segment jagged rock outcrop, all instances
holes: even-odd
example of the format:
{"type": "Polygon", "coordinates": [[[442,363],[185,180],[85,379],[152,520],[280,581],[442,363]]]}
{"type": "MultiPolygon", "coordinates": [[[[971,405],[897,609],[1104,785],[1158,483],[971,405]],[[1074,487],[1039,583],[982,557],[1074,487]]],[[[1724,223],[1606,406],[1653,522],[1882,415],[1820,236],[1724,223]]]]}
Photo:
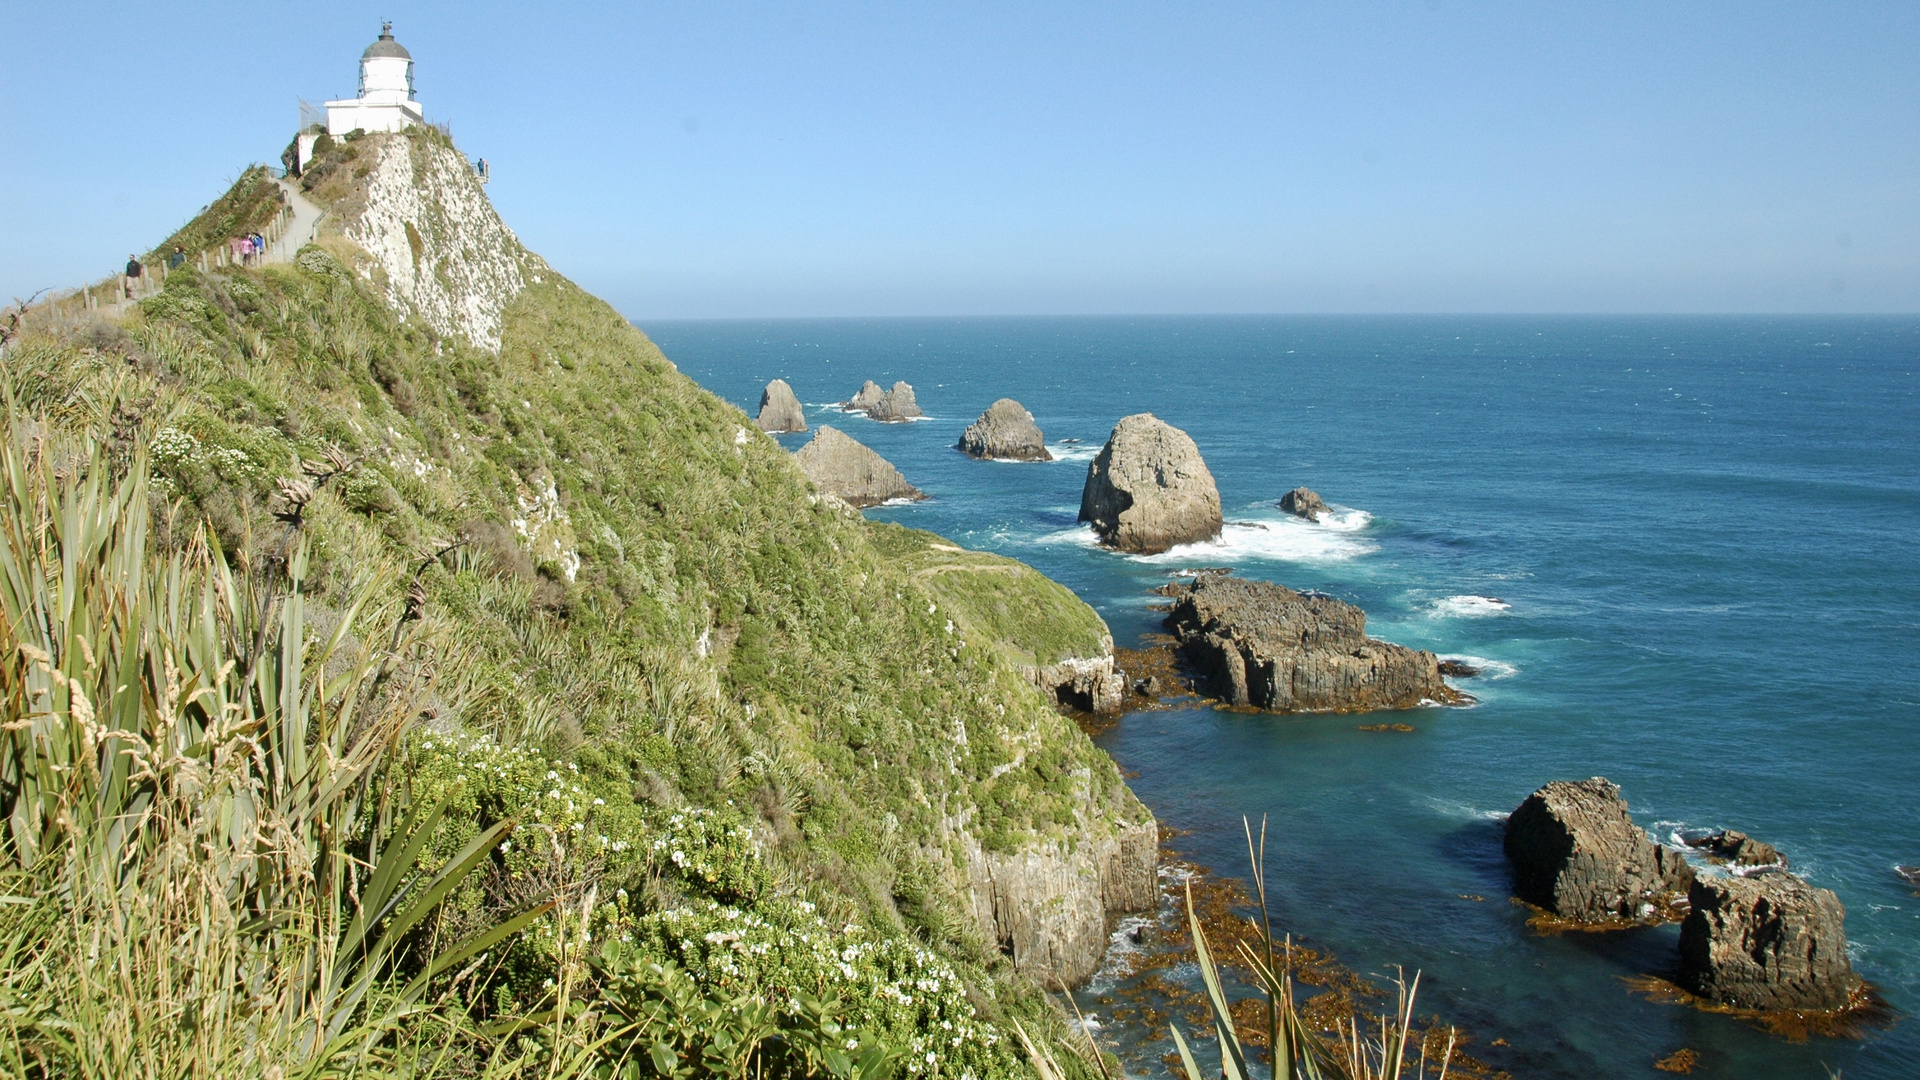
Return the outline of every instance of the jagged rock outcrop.
{"type": "Polygon", "coordinates": [[[1278,503],[1279,509],[1310,521],[1318,522],[1321,517],[1329,512],[1329,508],[1317,493],[1303,486],[1286,493],[1278,503]]]}
{"type": "Polygon", "coordinates": [[[756,423],[761,430],[771,433],[783,433],[804,432],[807,428],[801,404],[788,383],[781,379],[775,379],[769,383],[763,391],[756,423]]]}
{"type": "Polygon", "coordinates": [[[1844,906],[1832,891],[1812,886],[1789,872],[1760,872],[1748,876],[1696,877],[1689,891],[1690,910],[1682,924],[1680,986],[1712,1003],[1754,1010],[1832,1010],[1844,1007],[1861,982],[1850,969],[1844,931],[1844,906]]]}
{"type": "Polygon", "coordinates": [[[1029,411],[1012,399],[1003,398],[994,402],[977,421],[964,431],[955,447],[973,457],[984,459],[1024,461],[1052,461],[1052,456],[1045,447],[1043,434],[1029,411]]]}
{"type": "Polygon", "coordinates": [[[1099,969],[1107,949],[1110,916],[1152,909],[1158,905],[1158,827],[1150,817],[1069,848],[1056,842],[1011,854],[986,852],[969,836],[962,836],[967,855],[970,892],[975,914],[987,939],[1012,958],[1016,969],[1048,985],[1081,983],[1099,969]]]}
{"type": "Polygon", "coordinates": [[[823,424],[817,430],[814,437],[795,454],[796,461],[817,489],[857,507],[874,506],[897,498],[922,499],[924,495],[905,480],[897,469],[874,451],[834,428],[823,424]]]}
{"type": "Polygon", "coordinates": [[[867,411],[871,419],[882,422],[904,422],[924,415],[916,402],[913,387],[904,381],[897,381],[867,411]]]}
{"type": "Polygon", "coordinates": [[[1743,867],[1786,866],[1786,860],[1772,845],[1757,840],[1738,830],[1714,830],[1695,834],[1682,834],[1681,839],[1688,846],[1708,853],[1715,857],[1743,867]]]}
{"type": "Polygon", "coordinates": [[[1507,819],[1504,847],[1514,871],[1516,896],[1566,920],[1597,924],[1671,920],[1675,900],[1686,891],[1695,874],[1676,849],[1654,844],[1645,831],[1632,823],[1618,786],[1597,777],[1582,781],[1551,781],[1530,795],[1507,819]]]}
{"type": "Polygon", "coordinates": [[[857,411],[869,411],[883,399],[884,389],[872,380],[866,380],[858,392],[841,405],[845,408],[857,411]]]}
{"type": "Polygon", "coordinates": [[[1191,437],[1148,413],[1124,417],[1114,428],[1107,443],[1089,466],[1078,520],[1092,524],[1102,543],[1126,552],[1154,554],[1178,545],[1218,537],[1223,521],[1217,486],[1191,437]]]}
{"type": "Polygon", "coordinates": [[[1032,675],[1033,680],[1061,706],[1084,712],[1106,715],[1123,711],[1126,687],[1125,677],[1115,671],[1113,655],[1109,654],[1085,658],[1068,658],[1039,668],[1032,675]]]}
{"type": "Polygon", "coordinates": [[[373,257],[373,265],[361,268],[395,309],[412,316],[442,335],[464,337],[482,349],[498,351],[504,310],[529,282],[552,272],[541,259],[528,253],[492,207],[464,155],[429,131],[364,136],[354,170],[367,169],[352,195],[334,208],[335,228],[373,257]]]}
{"type": "Polygon", "coordinates": [[[1227,703],[1283,712],[1318,710],[1365,711],[1468,700],[1443,682],[1435,654],[1367,638],[1364,611],[1331,597],[1302,594],[1280,585],[1213,573],[1198,575],[1191,584],[1167,586],[1160,591],[1176,599],[1165,622],[1185,657],[1207,681],[1209,692],[1227,703]]]}

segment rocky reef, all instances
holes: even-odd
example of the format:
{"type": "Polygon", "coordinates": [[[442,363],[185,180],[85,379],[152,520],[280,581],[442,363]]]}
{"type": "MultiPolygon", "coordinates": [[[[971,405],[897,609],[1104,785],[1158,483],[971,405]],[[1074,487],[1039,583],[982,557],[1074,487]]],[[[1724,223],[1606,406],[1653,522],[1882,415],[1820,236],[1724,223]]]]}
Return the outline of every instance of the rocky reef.
{"type": "Polygon", "coordinates": [[[1738,830],[1711,830],[1695,833],[1683,833],[1680,838],[1688,847],[1704,853],[1715,860],[1723,860],[1742,867],[1786,866],[1785,858],[1772,845],[1755,839],[1738,830]]]}
{"type": "Polygon", "coordinates": [[[1045,447],[1043,435],[1031,413],[1016,401],[1008,398],[996,400],[962,435],[955,447],[975,458],[997,460],[1028,461],[1052,461],[1052,456],[1045,447]]]}
{"type": "Polygon", "coordinates": [[[781,379],[775,379],[767,385],[762,394],[756,424],[761,430],[771,433],[786,433],[805,432],[807,428],[801,404],[788,383],[781,379]]]}
{"type": "Polygon", "coordinates": [[[1832,891],[1815,887],[1789,872],[1765,871],[1746,876],[1696,877],[1689,891],[1690,909],[1680,929],[1681,986],[1707,1002],[1747,1010],[1836,1010],[1846,1007],[1861,983],[1849,967],[1844,929],[1844,906],[1832,891]]]}
{"type": "Polygon", "coordinates": [[[1673,920],[1677,898],[1684,895],[1695,874],[1677,850],[1656,844],[1632,821],[1618,787],[1600,776],[1582,781],[1551,781],[1532,793],[1507,819],[1504,847],[1514,871],[1516,896],[1560,918],[1577,923],[1600,925],[1673,920]]]}
{"type": "Polygon", "coordinates": [[[1294,489],[1285,494],[1278,503],[1278,509],[1310,521],[1318,522],[1324,514],[1329,513],[1329,508],[1317,493],[1303,486],[1294,489]]]}
{"type": "Polygon", "coordinates": [[[920,499],[926,497],[904,479],[897,469],[874,451],[829,425],[822,424],[817,430],[814,437],[795,454],[795,460],[817,489],[856,507],[874,506],[898,498],[920,499]]]}
{"type": "Polygon", "coordinates": [[[1092,524],[1101,543],[1125,552],[1147,554],[1163,552],[1176,545],[1218,537],[1223,521],[1217,486],[1193,440],[1184,432],[1145,412],[1120,419],[1099,455],[1090,463],[1078,520],[1092,524]]]}
{"type": "Polygon", "coordinates": [[[1160,590],[1175,599],[1166,623],[1186,661],[1200,674],[1211,694],[1230,704],[1283,712],[1324,710],[1359,711],[1413,707],[1425,703],[1456,703],[1470,699],[1444,684],[1435,655],[1366,637],[1364,611],[1331,597],[1299,593],[1278,584],[1234,578],[1221,573],[1205,573],[1188,584],[1173,584],[1160,590]]]}

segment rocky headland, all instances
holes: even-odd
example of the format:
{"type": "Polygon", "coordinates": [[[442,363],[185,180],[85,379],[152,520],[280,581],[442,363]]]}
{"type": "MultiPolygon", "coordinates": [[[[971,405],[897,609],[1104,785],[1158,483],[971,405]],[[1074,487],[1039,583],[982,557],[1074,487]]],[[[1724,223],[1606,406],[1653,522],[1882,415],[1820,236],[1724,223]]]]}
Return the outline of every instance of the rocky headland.
{"type": "Polygon", "coordinates": [[[1102,544],[1129,553],[1156,554],[1177,545],[1216,538],[1224,524],[1217,487],[1194,441],[1184,432],[1145,412],[1120,419],[1102,450],[1089,465],[1078,520],[1091,523],[1102,544]]]}
{"type": "Polygon", "coordinates": [[[788,383],[781,379],[775,379],[767,385],[762,394],[756,424],[761,430],[771,433],[788,433],[805,432],[807,428],[801,404],[788,383]]]}
{"type": "Polygon", "coordinates": [[[1600,776],[1582,781],[1551,781],[1531,794],[1507,819],[1504,847],[1513,869],[1516,896],[1561,919],[1592,926],[1671,921],[1695,874],[1677,849],[1657,845],[1631,819],[1618,787],[1600,776]]]}
{"type": "Polygon", "coordinates": [[[1052,461],[1052,456],[1045,447],[1043,435],[1031,413],[1015,400],[1003,398],[994,402],[960,437],[956,448],[973,457],[982,459],[1020,461],[1052,461]]]}
{"type": "Polygon", "coordinates": [[[1229,704],[1273,711],[1366,711],[1412,707],[1429,703],[1453,704],[1471,700],[1443,682],[1435,654],[1366,637],[1364,611],[1331,597],[1299,593],[1277,584],[1208,573],[1160,590],[1175,601],[1165,622],[1186,662],[1197,671],[1210,694],[1229,704]]]}
{"type": "Polygon", "coordinates": [[[1294,489],[1285,494],[1278,503],[1278,509],[1309,521],[1318,522],[1322,516],[1330,512],[1328,506],[1317,493],[1303,486],[1294,489]]]}
{"type": "Polygon", "coordinates": [[[855,507],[875,506],[898,498],[921,499],[925,495],[907,482],[898,470],[877,453],[835,428],[822,424],[808,443],[795,453],[795,460],[818,490],[838,498],[855,507]]]}

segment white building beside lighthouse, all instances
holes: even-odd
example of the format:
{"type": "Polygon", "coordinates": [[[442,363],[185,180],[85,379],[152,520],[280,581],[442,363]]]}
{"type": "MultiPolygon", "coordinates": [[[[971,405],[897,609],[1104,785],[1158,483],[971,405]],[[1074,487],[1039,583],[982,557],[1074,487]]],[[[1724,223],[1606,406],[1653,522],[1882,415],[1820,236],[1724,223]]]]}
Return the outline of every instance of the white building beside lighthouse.
{"type": "Polygon", "coordinates": [[[391,22],[386,22],[378,39],[363,52],[360,65],[360,83],[356,98],[326,102],[328,134],[337,138],[358,129],[370,133],[399,131],[410,125],[424,123],[423,111],[413,95],[413,62],[409,52],[393,38],[391,22]]]}

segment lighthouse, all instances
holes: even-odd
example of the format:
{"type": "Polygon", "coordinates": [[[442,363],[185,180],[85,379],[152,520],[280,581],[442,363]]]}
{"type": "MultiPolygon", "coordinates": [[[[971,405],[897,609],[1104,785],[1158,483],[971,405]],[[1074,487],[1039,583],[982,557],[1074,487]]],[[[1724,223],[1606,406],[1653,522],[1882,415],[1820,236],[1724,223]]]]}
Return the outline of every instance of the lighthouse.
{"type": "Polygon", "coordinates": [[[378,39],[365,50],[360,61],[359,89],[356,98],[326,102],[328,134],[337,138],[358,129],[367,132],[397,132],[408,126],[424,122],[422,109],[413,96],[413,61],[408,50],[394,39],[391,22],[384,22],[378,39]]]}

